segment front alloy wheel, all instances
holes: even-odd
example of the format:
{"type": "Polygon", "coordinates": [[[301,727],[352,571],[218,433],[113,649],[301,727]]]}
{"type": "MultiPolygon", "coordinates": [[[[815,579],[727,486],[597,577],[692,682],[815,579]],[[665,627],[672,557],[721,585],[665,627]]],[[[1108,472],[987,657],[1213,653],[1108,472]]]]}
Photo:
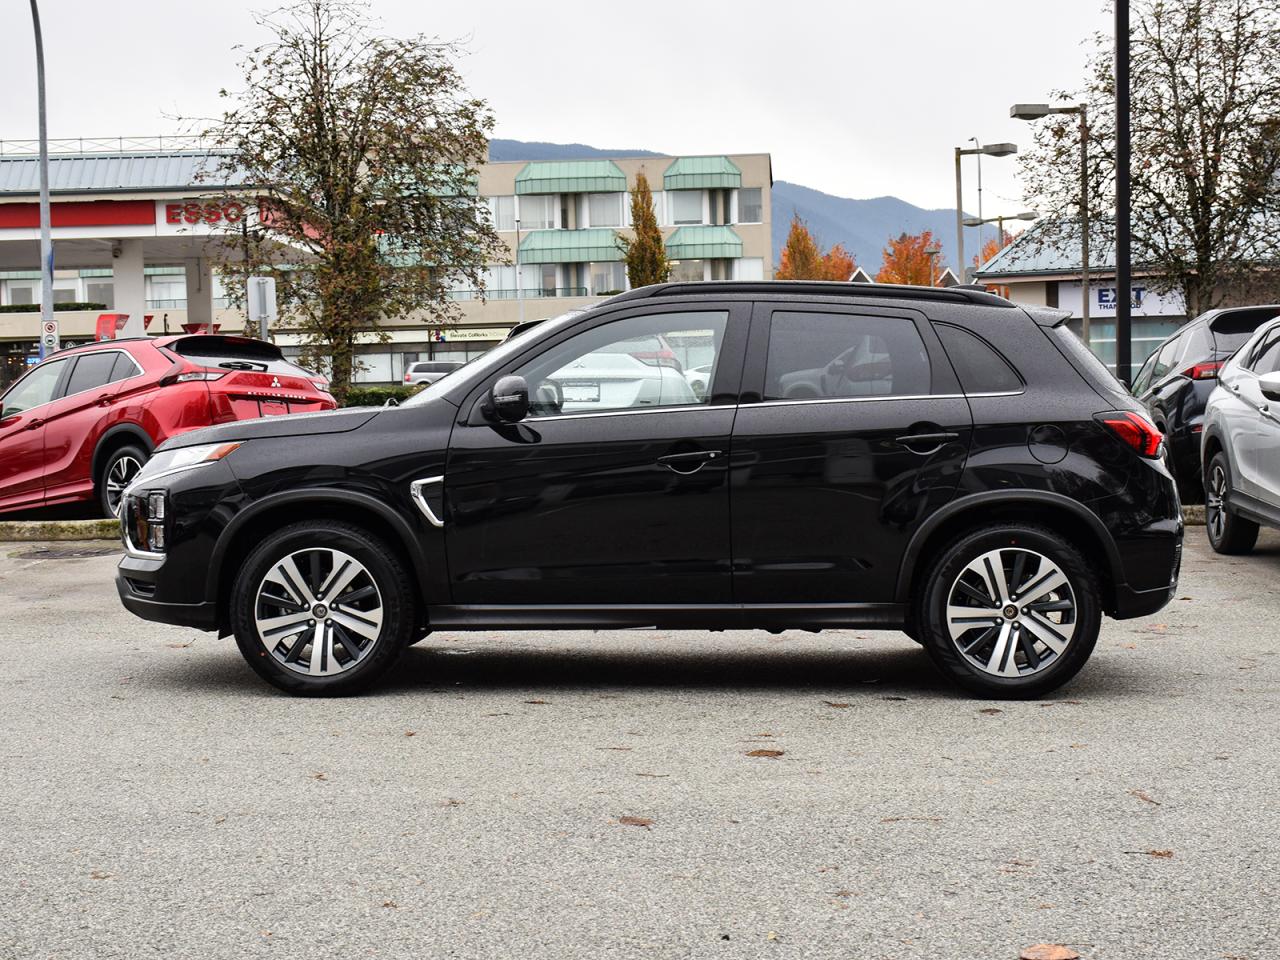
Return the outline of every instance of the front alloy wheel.
{"type": "Polygon", "coordinates": [[[241,564],[231,591],[229,615],[238,646],[250,666],[267,681],[293,694],[318,695],[350,693],[367,686],[390,668],[415,631],[414,590],[404,562],[392,545],[357,525],[337,521],[319,520],[297,523],[268,534],[241,564]]]}
{"type": "Polygon", "coordinates": [[[259,582],[254,622],[260,642],[283,667],[308,677],[328,676],[349,670],[370,652],[380,637],[383,615],[382,599],[372,575],[359,561],[342,551],[325,548],[311,548],[290,553],[272,566],[259,582]]]}

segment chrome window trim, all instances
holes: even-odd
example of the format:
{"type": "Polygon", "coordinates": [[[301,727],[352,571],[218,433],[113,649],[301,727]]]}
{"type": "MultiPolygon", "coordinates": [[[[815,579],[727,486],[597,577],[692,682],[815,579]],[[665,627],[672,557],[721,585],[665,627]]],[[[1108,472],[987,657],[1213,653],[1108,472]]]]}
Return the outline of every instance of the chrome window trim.
{"type": "Polygon", "coordinates": [[[914,395],[881,395],[823,398],[806,398],[767,400],[754,403],[742,404],[743,408],[805,404],[824,404],[935,400],[961,400],[975,398],[1010,397],[1022,395],[1025,391],[1008,391],[965,394],[957,393],[914,395]]]}
{"type": "Polygon", "coordinates": [[[689,404],[638,408],[625,408],[605,411],[546,415],[526,418],[519,422],[542,422],[619,416],[637,414],[647,414],[673,412],[683,412],[720,409],[732,409],[735,404],[718,404],[703,403],[690,405],[689,404]]]}
{"type": "Polygon", "coordinates": [[[444,524],[442,518],[438,517],[427,502],[422,492],[424,487],[438,483],[443,483],[444,479],[442,475],[413,480],[410,485],[410,492],[411,498],[425,518],[436,528],[442,528],[444,524]]]}

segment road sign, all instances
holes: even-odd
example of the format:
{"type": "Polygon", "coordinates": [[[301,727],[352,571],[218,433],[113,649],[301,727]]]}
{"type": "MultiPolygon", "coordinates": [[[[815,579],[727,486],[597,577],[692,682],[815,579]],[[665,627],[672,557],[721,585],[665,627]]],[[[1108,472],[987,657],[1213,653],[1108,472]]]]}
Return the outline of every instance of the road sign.
{"type": "Polygon", "coordinates": [[[56,335],[58,332],[58,325],[57,321],[49,320],[42,323],[42,333],[46,335],[56,335]]]}
{"type": "Polygon", "coordinates": [[[55,333],[43,333],[41,340],[41,346],[46,354],[57,350],[59,345],[59,336],[55,333]]]}

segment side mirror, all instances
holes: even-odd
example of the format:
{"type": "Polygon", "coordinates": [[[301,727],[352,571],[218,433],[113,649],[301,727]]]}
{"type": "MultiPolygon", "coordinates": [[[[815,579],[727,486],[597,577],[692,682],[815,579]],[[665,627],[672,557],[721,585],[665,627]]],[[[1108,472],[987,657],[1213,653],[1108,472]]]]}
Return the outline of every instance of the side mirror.
{"type": "Polygon", "coordinates": [[[523,377],[511,375],[500,378],[492,387],[490,395],[491,408],[496,418],[505,423],[515,423],[524,419],[529,414],[529,393],[527,383],[523,377]]]}
{"type": "Polygon", "coordinates": [[[1266,398],[1275,401],[1280,401],[1280,372],[1274,372],[1259,376],[1259,386],[1262,393],[1266,398]]]}

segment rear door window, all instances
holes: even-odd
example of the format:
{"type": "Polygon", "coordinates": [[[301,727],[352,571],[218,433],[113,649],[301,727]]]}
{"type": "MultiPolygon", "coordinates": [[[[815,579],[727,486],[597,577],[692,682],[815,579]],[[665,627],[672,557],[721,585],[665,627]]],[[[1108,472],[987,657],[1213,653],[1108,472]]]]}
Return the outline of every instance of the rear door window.
{"type": "Polygon", "coordinates": [[[1023,381],[1007,360],[987,342],[968,330],[947,324],[934,324],[938,335],[966,394],[1018,392],[1023,388],[1023,381]]]}
{"type": "Polygon", "coordinates": [[[913,321],[906,318],[819,312],[777,311],[772,314],[765,378],[764,400],[800,400],[889,396],[928,396],[931,388],[931,368],[927,350],[913,321]]]}
{"type": "Polygon", "coordinates": [[[1161,347],[1157,355],[1157,359],[1151,375],[1152,383],[1157,383],[1165,377],[1173,366],[1182,342],[1183,337],[1179,336],[1174,338],[1161,347]]]}
{"type": "Polygon", "coordinates": [[[102,351],[82,355],[76,359],[74,368],[69,379],[65,394],[69,396],[98,387],[104,386],[111,381],[111,376],[119,354],[115,351],[102,351]]]}

